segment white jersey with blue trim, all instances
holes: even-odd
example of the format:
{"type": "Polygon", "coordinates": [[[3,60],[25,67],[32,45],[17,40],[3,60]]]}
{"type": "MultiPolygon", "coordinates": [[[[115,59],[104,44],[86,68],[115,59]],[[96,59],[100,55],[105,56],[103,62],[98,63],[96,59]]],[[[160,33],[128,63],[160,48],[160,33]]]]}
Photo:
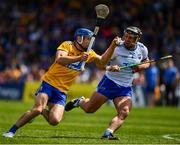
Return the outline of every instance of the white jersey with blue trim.
{"type": "MultiPolygon", "coordinates": [[[[114,52],[111,58],[109,66],[110,65],[114,65],[125,66],[139,63],[144,60],[148,58],[148,52],[147,47],[142,44],[143,43],[138,42],[133,50],[129,50],[125,48],[124,43],[124,42],[118,46],[116,47],[114,52]]],[[[109,79],[113,81],[117,84],[121,86],[127,87],[132,86],[133,76],[133,72],[131,68],[126,68],[128,69],[123,69],[118,72],[116,72],[106,71],[106,75],[109,79]]]]}

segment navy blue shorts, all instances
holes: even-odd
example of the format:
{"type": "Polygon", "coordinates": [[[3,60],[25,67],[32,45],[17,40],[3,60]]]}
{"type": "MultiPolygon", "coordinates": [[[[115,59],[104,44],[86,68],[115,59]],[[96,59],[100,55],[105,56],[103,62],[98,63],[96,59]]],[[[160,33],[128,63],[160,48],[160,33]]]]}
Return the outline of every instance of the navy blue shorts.
{"type": "Polygon", "coordinates": [[[48,101],[49,103],[58,104],[65,106],[66,102],[67,95],[63,92],[52,86],[44,81],[41,83],[41,85],[38,91],[36,92],[39,93],[44,93],[48,95],[49,99],[48,101]]]}
{"type": "Polygon", "coordinates": [[[97,92],[105,96],[109,99],[115,99],[116,97],[127,96],[132,97],[132,88],[130,87],[124,87],[117,84],[108,78],[106,78],[108,77],[104,75],[102,79],[99,83],[97,87],[97,92]]]}

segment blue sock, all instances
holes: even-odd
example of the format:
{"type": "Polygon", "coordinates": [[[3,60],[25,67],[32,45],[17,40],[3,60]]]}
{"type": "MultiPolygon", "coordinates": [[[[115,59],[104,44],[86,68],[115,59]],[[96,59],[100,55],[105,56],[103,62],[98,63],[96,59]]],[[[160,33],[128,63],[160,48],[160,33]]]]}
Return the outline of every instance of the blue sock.
{"type": "Polygon", "coordinates": [[[11,132],[15,133],[17,130],[18,129],[16,125],[13,125],[9,130],[9,132],[11,132]]]}

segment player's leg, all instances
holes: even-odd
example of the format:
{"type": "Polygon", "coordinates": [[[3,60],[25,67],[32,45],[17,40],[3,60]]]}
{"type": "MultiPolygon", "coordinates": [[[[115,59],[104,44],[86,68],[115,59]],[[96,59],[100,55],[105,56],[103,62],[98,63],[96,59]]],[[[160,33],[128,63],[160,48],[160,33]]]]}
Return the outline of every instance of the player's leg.
{"type": "Polygon", "coordinates": [[[29,110],[22,115],[18,120],[9,130],[9,131],[3,134],[4,137],[13,137],[15,133],[17,130],[18,129],[24,125],[32,119],[39,115],[46,106],[48,99],[48,95],[44,93],[39,93],[36,98],[35,103],[32,109],[30,110],[29,110]]]}
{"type": "Polygon", "coordinates": [[[99,107],[100,109],[100,106],[106,102],[108,98],[101,94],[97,92],[94,92],[90,99],[88,97],[87,99],[83,97],[80,97],[76,99],[72,100],[66,104],[65,110],[68,111],[70,111],[72,109],[80,106],[86,113],[91,113],[95,112],[99,107]]]}
{"type": "Polygon", "coordinates": [[[115,98],[114,101],[115,106],[118,114],[113,118],[109,125],[109,129],[114,130],[112,131],[116,131],[123,123],[126,117],[128,116],[130,111],[132,107],[132,102],[131,97],[117,97],[119,98],[115,98]]]}
{"type": "Polygon", "coordinates": [[[18,128],[21,127],[35,117],[40,114],[41,114],[42,110],[46,107],[48,100],[48,95],[44,93],[39,93],[36,98],[35,104],[34,104],[33,108],[25,113],[16,123],[16,125],[18,128]]]}
{"type": "Polygon", "coordinates": [[[128,115],[130,111],[132,106],[132,102],[131,97],[126,97],[126,96],[124,97],[118,97],[114,99],[114,104],[116,108],[117,111],[117,115],[113,118],[109,124],[109,125],[105,132],[104,131],[104,136],[103,134],[102,138],[106,138],[111,139],[112,136],[112,139],[116,139],[118,138],[113,138],[113,135],[112,135],[123,123],[125,119],[128,115]]]}
{"type": "Polygon", "coordinates": [[[50,125],[57,125],[61,120],[63,116],[64,112],[64,108],[66,101],[67,95],[63,92],[58,89],[51,86],[51,95],[49,95],[48,105],[48,109],[44,109],[42,113],[42,114],[46,120],[47,120],[50,125]]]}
{"type": "Polygon", "coordinates": [[[109,80],[105,75],[100,82],[97,87],[97,92],[94,92],[91,98],[90,99],[86,99],[83,97],[82,97],[72,100],[66,104],[65,109],[67,111],[69,111],[76,107],[82,106],[81,107],[84,111],[88,113],[92,113],[96,111],[102,104],[108,100],[109,99],[105,96],[110,96],[109,90],[108,92],[110,85],[111,87],[111,82],[109,80]]]}
{"type": "Polygon", "coordinates": [[[102,105],[103,104],[107,101],[108,98],[101,94],[97,92],[94,92],[90,99],[82,99],[80,102],[80,107],[87,113],[93,113],[99,109],[102,105]]]}
{"type": "Polygon", "coordinates": [[[63,116],[64,112],[64,106],[59,104],[54,104],[50,103],[48,104],[49,108],[48,110],[46,109],[44,109],[42,113],[43,117],[47,120],[49,124],[53,125],[57,125],[61,120],[63,116]]]}

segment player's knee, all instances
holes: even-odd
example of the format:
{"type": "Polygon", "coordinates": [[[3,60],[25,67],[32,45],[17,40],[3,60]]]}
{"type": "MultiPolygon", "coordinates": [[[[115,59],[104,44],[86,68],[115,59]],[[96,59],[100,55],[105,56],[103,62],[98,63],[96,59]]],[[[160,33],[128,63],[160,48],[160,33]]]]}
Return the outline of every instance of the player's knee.
{"type": "Polygon", "coordinates": [[[32,109],[33,113],[38,115],[42,113],[43,109],[43,107],[36,107],[38,108],[34,108],[32,109]]]}
{"type": "Polygon", "coordinates": [[[53,126],[55,126],[59,124],[59,121],[57,120],[53,120],[49,121],[49,124],[53,126]]]}
{"type": "Polygon", "coordinates": [[[129,107],[127,106],[125,106],[121,111],[119,115],[119,117],[122,121],[123,120],[129,115],[129,107]]]}
{"type": "Polygon", "coordinates": [[[84,111],[87,113],[94,113],[96,111],[93,107],[87,106],[88,107],[84,108],[84,111]]]}
{"type": "Polygon", "coordinates": [[[62,119],[54,118],[49,118],[49,124],[54,126],[58,125],[61,120],[62,119]]]}

